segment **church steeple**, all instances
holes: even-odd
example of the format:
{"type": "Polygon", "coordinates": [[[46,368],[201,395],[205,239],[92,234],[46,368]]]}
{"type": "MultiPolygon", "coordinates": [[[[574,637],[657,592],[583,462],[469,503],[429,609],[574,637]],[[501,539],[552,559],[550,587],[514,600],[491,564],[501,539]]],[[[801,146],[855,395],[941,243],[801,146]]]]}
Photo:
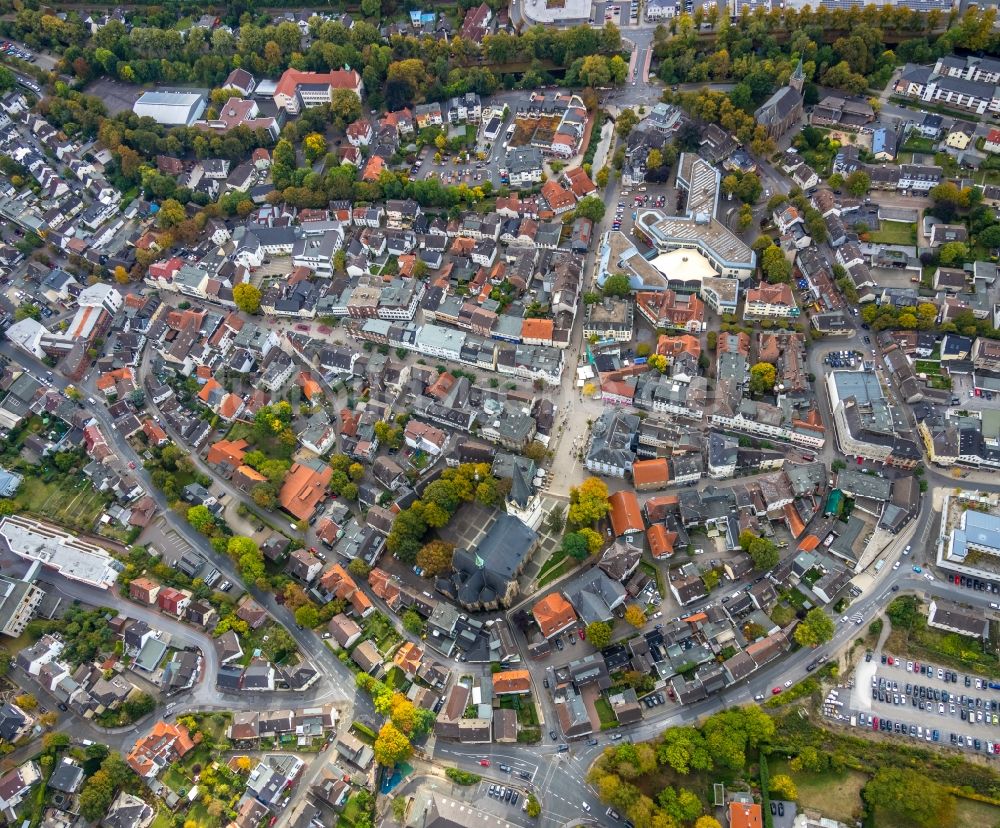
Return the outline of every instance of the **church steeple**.
{"type": "Polygon", "coordinates": [[[796,67],[788,82],[788,86],[796,90],[801,95],[803,90],[804,80],[804,75],[802,59],[800,58],[796,67]]]}

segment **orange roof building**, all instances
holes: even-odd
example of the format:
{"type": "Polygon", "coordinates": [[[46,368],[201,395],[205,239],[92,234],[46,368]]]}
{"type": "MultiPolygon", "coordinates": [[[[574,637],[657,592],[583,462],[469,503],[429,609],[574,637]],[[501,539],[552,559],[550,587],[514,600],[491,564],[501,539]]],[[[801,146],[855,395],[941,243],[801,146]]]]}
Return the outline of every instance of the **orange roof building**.
{"type": "Polygon", "coordinates": [[[160,426],[150,419],[143,420],[143,431],[150,445],[157,446],[163,445],[169,441],[168,435],[160,426]]]}
{"type": "Polygon", "coordinates": [[[613,531],[616,537],[642,532],[646,529],[638,500],[634,492],[628,490],[616,492],[608,498],[610,509],[610,519],[613,531]]]}
{"type": "Polygon", "coordinates": [[[552,210],[557,214],[564,212],[570,209],[574,206],[576,199],[572,192],[566,189],[554,179],[550,179],[541,187],[541,195],[552,210]]]}
{"type": "Polygon", "coordinates": [[[531,689],[530,675],[527,669],[498,672],[492,676],[494,694],[498,695],[513,694],[525,694],[530,693],[531,689]]]}
{"type": "Polygon", "coordinates": [[[319,463],[319,468],[314,468],[310,465],[294,463],[284,481],[278,497],[281,507],[298,520],[308,521],[313,515],[320,502],[326,497],[328,485],[332,477],[332,469],[324,463],[319,463]]]}
{"type": "Polygon", "coordinates": [[[310,401],[314,398],[322,395],[322,389],[318,382],[312,378],[310,372],[300,372],[296,380],[296,384],[301,387],[303,395],[310,401]]]}
{"type": "Polygon", "coordinates": [[[187,728],[180,724],[167,723],[161,720],[153,728],[149,734],[136,742],[132,750],[126,758],[127,763],[139,776],[145,779],[155,778],[164,767],[186,755],[200,739],[199,733],[193,741],[187,728]]]}
{"type": "Polygon", "coordinates": [[[789,530],[793,538],[797,538],[805,531],[805,526],[794,504],[790,503],[784,506],[783,510],[789,530]]]}
{"type": "Polygon", "coordinates": [[[576,623],[577,616],[571,604],[559,592],[554,592],[537,602],[532,609],[533,616],[540,629],[542,634],[546,639],[556,635],[576,623]]]}
{"type": "Polygon", "coordinates": [[[232,441],[224,439],[218,441],[210,446],[206,458],[208,463],[212,465],[227,465],[235,468],[242,464],[249,445],[247,441],[242,439],[232,441]]]}
{"type": "Polygon", "coordinates": [[[377,181],[385,167],[385,163],[381,156],[373,155],[369,160],[366,165],[362,175],[362,179],[367,182],[372,182],[377,181]]]}
{"type": "Polygon", "coordinates": [[[528,318],[523,320],[521,334],[522,341],[526,344],[538,344],[551,345],[554,331],[554,321],[551,319],[544,319],[528,318]]]}
{"type": "Polygon", "coordinates": [[[229,392],[222,400],[217,411],[223,419],[230,421],[234,419],[241,413],[245,406],[243,399],[235,394],[229,392]]]}
{"type": "Polygon", "coordinates": [[[762,828],[763,824],[761,804],[755,803],[749,803],[731,802],[729,806],[729,822],[730,828],[762,828]]]}
{"type": "Polygon", "coordinates": [[[670,478],[669,464],[666,458],[635,461],[632,468],[634,488],[640,491],[645,491],[665,488],[669,482],[670,478]]]}
{"type": "Polygon", "coordinates": [[[358,586],[341,564],[335,563],[322,573],[319,580],[321,588],[335,597],[350,602],[353,610],[361,617],[367,616],[374,608],[370,599],[358,586]]]}
{"type": "Polygon", "coordinates": [[[701,356],[701,347],[699,339],[689,334],[683,334],[676,336],[660,335],[657,344],[657,353],[666,356],[673,361],[683,354],[689,354],[696,360],[701,356]]]}
{"type": "Polygon", "coordinates": [[[212,377],[210,377],[199,391],[198,396],[201,401],[208,404],[213,392],[214,391],[222,389],[222,386],[212,377]]]}
{"type": "Polygon", "coordinates": [[[646,534],[652,556],[657,559],[670,557],[674,554],[676,541],[678,536],[676,532],[668,531],[664,524],[658,523],[648,527],[646,534]]]}
{"type": "Polygon", "coordinates": [[[423,652],[420,647],[413,643],[408,641],[403,643],[396,652],[393,658],[394,665],[398,667],[408,676],[414,676],[420,666],[423,656],[423,652]]]}

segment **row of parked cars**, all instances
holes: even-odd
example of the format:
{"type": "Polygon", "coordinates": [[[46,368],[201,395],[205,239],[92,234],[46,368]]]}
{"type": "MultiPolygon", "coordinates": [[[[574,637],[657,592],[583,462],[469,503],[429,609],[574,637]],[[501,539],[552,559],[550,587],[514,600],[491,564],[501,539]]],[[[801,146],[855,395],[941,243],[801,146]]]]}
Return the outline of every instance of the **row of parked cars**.
{"type": "Polygon", "coordinates": [[[648,709],[665,704],[665,699],[662,693],[656,693],[643,697],[642,701],[648,709]]]}
{"type": "Polygon", "coordinates": [[[990,592],[994,594],[1000,594],[1000,588],[997,584],[978,579],[971,576],[955,575],[952,581],[957,585],[978,591],[990,592]]]}
{"type": "Polygon", "coordinates": [[[491,784],[489,788],[489,796],[510,804],[516,806],[520,796],[519,793],[510,788],[494,784],[491,784]]]}
{"type": "Polygon", "coordinates": [[[0,45],[0,52],[30,62],[34,60],[34,56],[28,51],[8,41],[3,41],[0,45]]]}

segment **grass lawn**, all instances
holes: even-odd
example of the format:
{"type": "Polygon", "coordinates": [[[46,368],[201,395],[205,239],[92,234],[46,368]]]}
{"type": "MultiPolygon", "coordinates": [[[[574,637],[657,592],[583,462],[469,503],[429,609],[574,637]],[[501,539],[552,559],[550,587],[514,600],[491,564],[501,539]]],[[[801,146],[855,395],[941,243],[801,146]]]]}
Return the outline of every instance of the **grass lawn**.
{"type": "Polygon", "coordinates": [[[543,572],[538,575],[537,582],[538,587],[542,588],[546,586],[568,572],[572,568],[571,559],[564,559],[557,564],[551,567],[547,566],[543,572]]]}
{"type": "Polygon", "coordinates": [[[182,790],[186,793],[192,782],[187,778],[183,774],[176,765],[169,765],[160,778],[170,789],[179,794],[182,790]]]}
{"type": "Polygon", "coordinates": [[[372,639],[379,651],[384,654],[402,639],[400,635],[388,619],[378,611],[370,615],[364,624],[365,630],[368,634],[368,638],[372,639]]]}
{"type": "Polygon", "coordinates": [[[788,774],[795,781],[799,794],[798,801],[801,807],[817,809],[825,816],[850,824],[859,816],[862,805],[861,791],[867,780],[867,776],[861,772],[850,770],[840,773],[826,772],[821,774],[805,773],[794,773],[785,760],[769,759],[770,774],[772,778],[778,774],[788,774]]]}
{"type": "Polygon", "coordinates": [[[618,727],[618,722],[610,704],[606,698],[602,696],[596,699],[595,704],[595,708],[600,719],[602,731],[618,727]]]}
{"type": "Polygon", "coordinates": [[[508,709],[516,711],[518,723],[523,727],[537,727],[539,723],[535,706],[533,701],[530,696],[521,697],[504,695],[500,697],[500,705],[501,709],[508,709]]]}
{"type": "Polygon", "coordinates": [[[295,448],[283,445],[275,439],[260,439],[254,429],[254,425],[243,422],[235,422],[227,434],[226,439],[233,441],[244,438],[252,447],[260,450],[270,457],[279,459],[290,460],[295,448]]]}
{"type": "Polygon", "coordinates": [[[970,825],[995,826],[1000,824],[1000,808],[989,804],[967,799],[957,799],[955,812],[956,814],[955,825],[970,825]]]}
{"type": "Polygon", "coordinates": [[[218,819],[213,818],[208,814],[206,805],[200,801],[194,803],[185,816],[185,824],[189,821],[193,821],[199,826],[204,826],[204,828],[212,828],[212,826],[218,825],[218,819]]]}
{"type": "Polygon", "coordinates": [[[935,152],[935,141],[931,139],[914,135],[910,135],[902,146],[902,149],[913,152],[935,152]]]}
{"type": "Polygon", "coordinates": [[[867,233],[870,241],[874,243],[904,245],[912,245],[916,243],[916,228],[914,224],[904,222],[888,221],[881,221],[879,231],[867,233]]]}
{"type": "Polygon", "coordinates": [[[337,828],[353,828],[358,820],[364,815],[357,801],[356,795],[349,798],[345,804],[344,808],[337,820],[337,828]]]}
{"type": "Polygon", "coordinates": [[[929,375],[936,375],[940,373],[940,361],[916,360],[915,363],[915,370],[919,373],[925,373],[929,375]]]}
{"type": "Polygon", "coordinates": [[[971,638],[933,629],[924,626],[908,634],[906,630],[901,630],[894,627],[885,646],[887,651],[896,652],[924,661],[936,663],[959,670],[995,678],[1000,677],[1000,662],[993,652],[984,652],[982,646],[971,638]]]}
{"type": "Polygon", "coordinates": [[[46,519],[74,528],[90,531],[107,504],[105,497],[94,491],[89,482],[82,477],[75,483],[68,478],[60,482],[46,483],[41,478],[26,476],[14,500],[22,512],[38,514],[46,519]]]}
{"type": "Polygon", "coordinates": [[[774,608],[772,612],[771,619],[776,624],[783,627],[788,625],[795,618],[795,609],[783,603],[778,603],[774,608]]]}
{"type": "Polygon", "coordinates": [[[172,828],[173,824],[173,818],[169,811],[164,808],[160,808],[157,812],[156,816],[150,826],[150,828],[172,828]]]}

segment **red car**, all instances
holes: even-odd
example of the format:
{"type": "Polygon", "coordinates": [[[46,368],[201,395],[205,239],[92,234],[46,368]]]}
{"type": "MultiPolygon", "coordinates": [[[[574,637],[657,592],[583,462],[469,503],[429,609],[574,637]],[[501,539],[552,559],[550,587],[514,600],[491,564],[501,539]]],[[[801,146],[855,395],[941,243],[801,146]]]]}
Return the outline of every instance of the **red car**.
{"type": "Polygon", "coordinates": [[[580,640],[584,640],[585,638],[585,630],[581,628],[577,630],[580,640]]]}
{"type": "Polygon", "coordinates": [[[779,687],[773,687],[771,693],[772,691],[772,695],[777,695],[781,693],[783,688],[779,687]]]}
{"type": "Polygon", "coordinates": [[[490,767],[491,763],[489,759],[481,759],[479,762],[480,765],[484,767],[490,767]]]}
{"type": "Polygon", "coordinates": [[[892,656],[888,656],[887,661],[888,665],[890,666],[894,665],[895,662],[892,656]]]}

